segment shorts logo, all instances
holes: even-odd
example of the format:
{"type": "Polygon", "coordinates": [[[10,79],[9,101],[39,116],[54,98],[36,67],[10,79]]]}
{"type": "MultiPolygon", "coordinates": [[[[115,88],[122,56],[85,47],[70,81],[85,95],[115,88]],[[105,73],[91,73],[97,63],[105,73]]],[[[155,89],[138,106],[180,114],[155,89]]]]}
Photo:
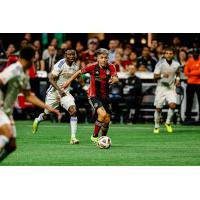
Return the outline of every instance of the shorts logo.
{"type": "Polygon", "coordinates": [[[110,71],[108,70],[106,70],[106,75],[110,75],[110,71]]]}

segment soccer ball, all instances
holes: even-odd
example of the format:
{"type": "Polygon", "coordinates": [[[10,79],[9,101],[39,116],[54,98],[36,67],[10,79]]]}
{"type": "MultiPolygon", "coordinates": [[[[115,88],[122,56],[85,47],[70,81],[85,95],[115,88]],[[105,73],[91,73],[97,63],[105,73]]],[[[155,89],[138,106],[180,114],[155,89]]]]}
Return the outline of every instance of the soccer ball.
{"type": "Polygon", "coordinates": [[[106,149],[110,148],[111,144],[111,139],[107,136],[102,136],[98,139],[97,146],[102,149],[106,149]]]}

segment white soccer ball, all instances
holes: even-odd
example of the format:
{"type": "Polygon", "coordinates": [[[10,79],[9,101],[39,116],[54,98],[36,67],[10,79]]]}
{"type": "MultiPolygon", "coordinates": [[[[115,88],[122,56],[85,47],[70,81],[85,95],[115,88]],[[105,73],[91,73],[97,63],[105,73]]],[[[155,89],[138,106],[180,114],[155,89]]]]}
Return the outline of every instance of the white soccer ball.
{"type": "Polygon", "coordinates": [[[112,143],[111,144],[111,139],[107,136],[101,136],[98,140],[97,146],[102,149],[106,149],[110,148],[110,147],[112,143]]]}

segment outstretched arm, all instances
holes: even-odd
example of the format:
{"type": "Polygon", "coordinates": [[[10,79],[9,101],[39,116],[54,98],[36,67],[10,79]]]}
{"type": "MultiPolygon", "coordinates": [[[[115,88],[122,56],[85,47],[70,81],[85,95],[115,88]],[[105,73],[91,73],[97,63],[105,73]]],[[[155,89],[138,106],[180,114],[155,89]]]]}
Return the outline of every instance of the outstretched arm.
{"type": "Polygon", "coordinates": [[[69,79],[64,83],[63,83],[61,87],[64,88],[68,87],[74,79],[75,79],[81,74],[81,70],[79,70],[71,76],[70,79],[69,79]]]}
{"type": "Polygon", "coordinates": [[[56,109],[54,109],[46,104],[38,98],[32,93],[29,91],[25,91],[27,92],[24,92],[25,97],[27,101],[41,108],[49,110],[50,112],[54,112],[56,115],[57,113],[58,119],[61,119],[61,113],[56,109]]]}

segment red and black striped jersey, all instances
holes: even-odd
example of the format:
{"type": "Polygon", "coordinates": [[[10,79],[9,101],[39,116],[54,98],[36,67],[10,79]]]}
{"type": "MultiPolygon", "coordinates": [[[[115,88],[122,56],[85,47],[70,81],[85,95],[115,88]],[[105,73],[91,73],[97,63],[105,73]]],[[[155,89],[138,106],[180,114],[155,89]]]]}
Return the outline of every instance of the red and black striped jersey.
{"type": "Polygon", "coordinates": [[[96,97],[101,99],[105,99],[109,97],[109,84],[108,82],[111,77],[112,76],[116,76],[117,74],[115,67],[113,64],[108,64],[108,65],[104,67],[100,67],[97,62],[92,64],[87,66],[81,69],[81,73],[90,73],[90,84],[88,92],[88,96],[91,97],[96,97]]]}

